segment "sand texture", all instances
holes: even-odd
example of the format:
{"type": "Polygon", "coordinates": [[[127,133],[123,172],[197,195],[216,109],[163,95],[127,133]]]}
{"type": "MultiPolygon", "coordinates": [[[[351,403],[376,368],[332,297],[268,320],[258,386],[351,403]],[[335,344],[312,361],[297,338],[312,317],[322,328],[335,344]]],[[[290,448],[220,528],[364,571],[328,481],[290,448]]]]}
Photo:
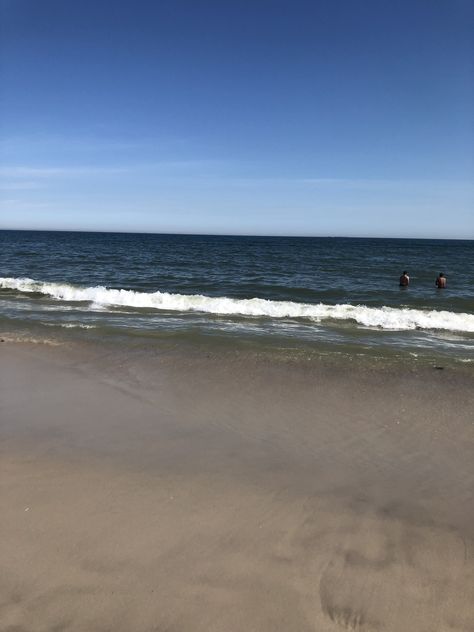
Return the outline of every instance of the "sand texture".
{"type": "Polygon", "coordinates": [[[0,631],[5,632],[307,632],[365,631],[370,632],[473,632],[474,624],[474,382],[471,374],[450,370],[355,367],[348,362],[284,361],[242,353],[227,354],[147,353],[68,345],[54,348],[3,343],[0,347],[1,484],[0,495],[0,631]]]}

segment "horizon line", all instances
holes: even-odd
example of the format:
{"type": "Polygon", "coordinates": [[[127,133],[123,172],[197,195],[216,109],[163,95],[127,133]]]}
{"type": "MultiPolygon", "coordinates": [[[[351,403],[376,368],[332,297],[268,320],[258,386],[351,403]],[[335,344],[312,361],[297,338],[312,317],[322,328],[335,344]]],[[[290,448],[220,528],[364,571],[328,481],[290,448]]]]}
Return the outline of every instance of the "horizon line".
{"type": "Polygon", "coordinates": [[[66,233],[107,234],[157,235],[200,237],[242,237],[265,238],[287,238],[310,239],[378,239],[444,241],[474,241],[474,236],[470,238],[448,237],[410,237],[402,236],[338,235],[319,235],[313,234],[309,235],[291,234],[269,234],[235,233],[182,232],[162,231],[158,232],[152,231],[106,230],[70,229],[24,228],[4,228],[0,227],[0,232],[43,232],[66,233]]]}

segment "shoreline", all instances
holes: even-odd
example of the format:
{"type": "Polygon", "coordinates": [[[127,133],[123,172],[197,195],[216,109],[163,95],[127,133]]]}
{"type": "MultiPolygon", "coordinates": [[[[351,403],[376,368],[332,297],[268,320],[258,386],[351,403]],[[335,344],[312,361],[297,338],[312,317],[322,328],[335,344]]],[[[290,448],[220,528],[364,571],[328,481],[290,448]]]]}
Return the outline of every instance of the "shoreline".
{"type": "Polygon", "coordinates": [[[375,367],[379,370],[421,370],[434,368],[451,369],[474,376],[474,358],[469,352],[462,356],[440,348],[413,348],[381,343],[377,345],[352,344],[321,340],[313,341],[272,336],[249,336],[225,333],[194,332],[190,335],[170,332],[152,335],[148,332],[122,332],[118,330],[104,331],[83,326],[68,327],[36,325],[27,328],[23,326],[0,330],[0,341],[4,344],[22,347],[51,347],[89,350],[93,356],[95,349],[103,348],[107,354],[122,351],[126,357],[139,353],[149,356],[160,357],[172,354],[189,356],[198,358],[204,356],[232,358],[236,356],[261,359],[281,363],[291,362],[312,364],[321,362],[343,368],[350,363],[365,368],[375,367]]]}
{"type": "Polygon", "coordinates": [[[285,359],[242,352],[189,353],[189,349],[118,349],[98,344],[49,346],[7,343],[0,344],[2,442],[1,512],[5,522],[0,559],[5,572],[0,584],[4,598],[0,612],[1,629],[131,630],[225,631],[252,630],[383,631],[451,629],[468,632],[474,613],[474,466],[472,462],[474,393],[472,371],[343,363],[329,359],[285,359]]]}

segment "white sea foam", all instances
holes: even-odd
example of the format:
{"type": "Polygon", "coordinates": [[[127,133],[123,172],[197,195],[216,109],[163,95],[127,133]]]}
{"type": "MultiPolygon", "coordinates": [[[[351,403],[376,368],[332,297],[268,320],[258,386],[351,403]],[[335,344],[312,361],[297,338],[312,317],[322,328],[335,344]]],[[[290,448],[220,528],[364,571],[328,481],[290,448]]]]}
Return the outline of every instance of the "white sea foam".
{"type": "MultiPolygon", "coordinates": [[[[80,323],[60,323],[59,326],[63,328],[70,328],[93,329],[98,327],[96,325],[92,325],[80,323]]],[[[58,323],[54,323],[42,322],[41,323],[43,326],[54,327],[58,326],[58,323]]]]}
{"type": "Polygon", "coordinates": [[[123,306],[182,312],[194,311],[218,315],[305,319],[315,322],[327,320],[354,321],[360,325],[388,330],[443,330],[474,333],[474,315],[447,311],[421,310],[407,308],[371,307],[360,305],[341,304],[335,305],[298,303],[287,301],[275,301],[258,298],[246,299],[237,299],[225,297],[209,297],[201,295],[184,295],[159,292],[150,293],[111,289],[100,286],[83,288],[67,284],[36,281],[26,278],[0,278],[0,288],[11,289],[27,293],[40,293],[56,299],[71,302],[89,302],[96,308],[106,308],[110,306],[123,306]]]}

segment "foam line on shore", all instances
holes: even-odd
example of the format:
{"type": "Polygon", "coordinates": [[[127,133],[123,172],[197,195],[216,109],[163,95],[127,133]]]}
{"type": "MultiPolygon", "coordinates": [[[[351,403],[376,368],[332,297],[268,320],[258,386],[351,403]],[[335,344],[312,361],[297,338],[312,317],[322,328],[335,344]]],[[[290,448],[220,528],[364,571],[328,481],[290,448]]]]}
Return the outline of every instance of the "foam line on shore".
{"type": "Polygon", "coordinates": [[[0,288],[14,290],[24,293],[37,293],[59,300],[71,302],[88,302],[97,307],[122,306],[181,312],[195,311],[217,315],[304,319],[319,322],[326,320],[354,321],[360,325],[388,330],[444,330],[469,333],[474,333],[474,315],[447,311],[421,310],[407,308],[373,307],[362,305],[338,304],[334,305],[299,303],[288,301],[276,301],[259,298],[245,299],[176,294],[158,291],[151,293],[120,289],[111,289],[101,286],[83,288],[65,283],[44,282],[26,278],[0,278],[0,288]]]}

